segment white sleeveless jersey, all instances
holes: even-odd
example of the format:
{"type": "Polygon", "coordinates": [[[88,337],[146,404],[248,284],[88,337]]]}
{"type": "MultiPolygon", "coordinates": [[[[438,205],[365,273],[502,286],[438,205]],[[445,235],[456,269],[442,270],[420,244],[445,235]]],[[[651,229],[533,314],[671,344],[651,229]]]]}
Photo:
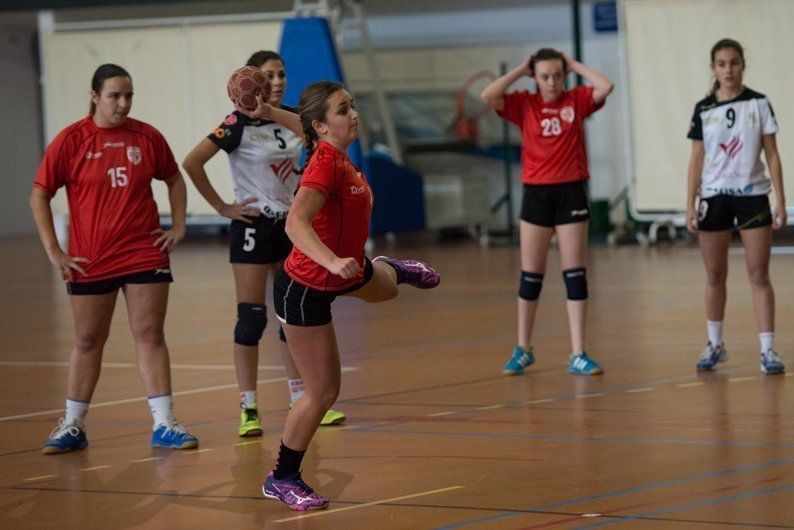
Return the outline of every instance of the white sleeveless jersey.
{"type": "Polygon", "coordinates": [[[705,198],[721,194],[736,195],[765,195],[771,191],[771,181],[765,174],[765,167],[760,158],[762,146],[762,135],[777,134],[778,128],[771,105],[765,96],[746,87],[741,94],[732,100],[718,101],[713,94],[697,103],[687,138],[703,141],[705,154],[699,197],[705,198]]]}
{"type": "MultiPolygon", "coordinates": [[[[265,215],[272,218],[284,218],[292,203],[298,183],[298,163],[303,145],[303,140],[287,128],[273,121],[249,118],[237,110],[228,115],[222,124],[208,135],[209,139],[228,154],[236,202],[255,197],[258,201],[249,205],[257,208],[265,215]]],[[[281,106],[286,111],[297,112],[289,107],[281,106]]]]}

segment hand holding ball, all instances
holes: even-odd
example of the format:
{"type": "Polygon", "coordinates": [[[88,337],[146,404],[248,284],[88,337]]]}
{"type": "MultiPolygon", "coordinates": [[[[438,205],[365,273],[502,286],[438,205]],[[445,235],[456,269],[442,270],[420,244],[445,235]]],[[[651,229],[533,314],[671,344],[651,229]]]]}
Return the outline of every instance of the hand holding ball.
{"type": "Polygon", "coordinates": [[[265,104],[269,100],[272,88],[270,81],[267,75],[259,69],[251,66],[245,66],[236,70],[231,76],[227,84],[227,92],[230,99],[238,110],[251,112],[257,109],[257,102],[256,95],[260,94],[265,104]]]}

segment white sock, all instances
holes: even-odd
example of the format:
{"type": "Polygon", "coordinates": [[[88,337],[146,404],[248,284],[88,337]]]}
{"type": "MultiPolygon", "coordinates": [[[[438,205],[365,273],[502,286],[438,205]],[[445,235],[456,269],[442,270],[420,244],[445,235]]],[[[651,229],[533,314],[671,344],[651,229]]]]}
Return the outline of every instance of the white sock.
{"type": "Polygon", "coordinates": [[[288,386],[289,388],[291,405],[294,406],[297,401],[304,395],[305,391],[303,381],[303,379],[299,378],[297,379],[288,379],[288,386]]]}
{"type": "Polygon", "coordinates": [[[147,398],[154,421],[154,429],[161,425],[171,426],[175,421],[173,413],[173,408],[172,397],[169,393],[165,395],[147,398]]]}
{"type": "Polygon", "coordinates": [[[771,349],[774,349],[774,340],[775,332],[763,332],[759,333],[759,337],[761,345],[761,352],[765,352],[771,349]]]}
{"type": "Polygon", "coordinates": [[[256,408],[257,399],[256,396],[256,390],[250,390],[241,392],[240,393],[241,402],[245,408],[256,408]]]}
{"type": "Polygon", "coordinates": [[[713,321],[707,320],[708,339],[712,346],[718,346],[722,344],[722,339],[723,321],[713,321]]]}
{"type": "Polygon", "coordinates": [[[88,411],[89,406],[89,402],[78,401],[69,399],[66,399],[66,407],[65,424],[69,425],[76,423],[82,426],[88,411]]]}

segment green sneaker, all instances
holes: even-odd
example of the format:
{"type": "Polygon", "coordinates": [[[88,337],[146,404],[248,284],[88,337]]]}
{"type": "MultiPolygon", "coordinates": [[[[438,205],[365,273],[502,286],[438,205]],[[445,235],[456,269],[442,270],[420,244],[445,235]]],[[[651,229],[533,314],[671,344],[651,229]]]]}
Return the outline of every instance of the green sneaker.
{"type": "Polygon", "coordinates": [[[328,426],[337,425],[343,423],[346,419],[346,415],[342,412],[336,411],[329,409],[326,413],[322,420],[320,424],[322,426],[328,426]]]}
{"type": "Polygon", "coordinates": [[[241,415],[241,421],[238,430],[239,437],[250,437],[261,436],[263,432],[257,409],[255,408],[246,408],[242,403],[240,406],[242,410],[241,415]]]}

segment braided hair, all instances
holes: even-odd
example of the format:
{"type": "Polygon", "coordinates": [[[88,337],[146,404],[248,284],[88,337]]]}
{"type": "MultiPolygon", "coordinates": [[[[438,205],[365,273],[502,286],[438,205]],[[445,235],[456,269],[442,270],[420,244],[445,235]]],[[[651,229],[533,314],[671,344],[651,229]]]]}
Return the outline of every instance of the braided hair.
{"type": "Polygon", "coordinates": [[[316,142],[320,139],[312,124],[314,121],[325,122],[327,113],[329,108],[328,102],[329,96],[345,88],[340,84],[335,82],[325,81],[310,84],[301,93],[299,100],[298,110],[305,139],[306,149],[306,163],[300,171],[302,173],[311,160],[316,148],[316,142]]]}

